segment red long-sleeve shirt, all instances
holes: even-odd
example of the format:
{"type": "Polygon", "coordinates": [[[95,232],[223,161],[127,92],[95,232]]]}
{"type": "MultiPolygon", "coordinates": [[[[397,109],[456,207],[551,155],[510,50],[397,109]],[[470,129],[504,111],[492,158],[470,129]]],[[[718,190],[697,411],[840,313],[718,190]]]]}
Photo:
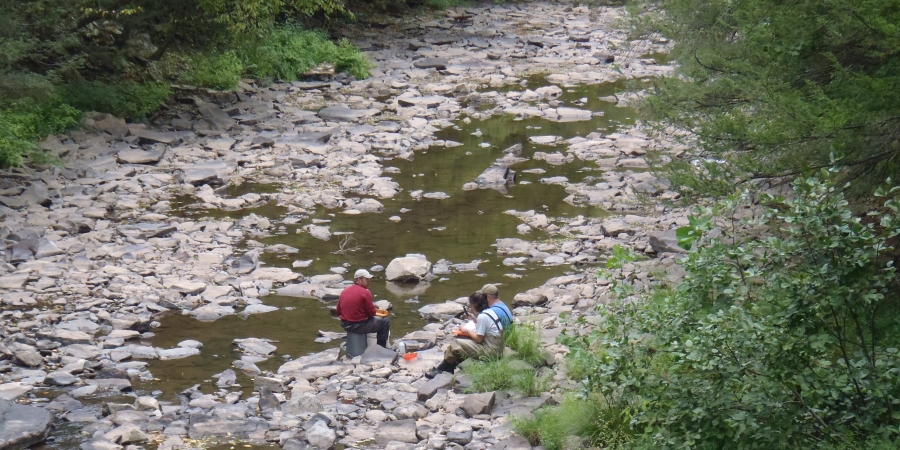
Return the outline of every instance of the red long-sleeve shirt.
{"type": "Polygon", "coordinates": [[[342,291],[338,301],[336,311],[342,320],[350,322],[359,322],[364,321],[371,317],[375,316],[376,309],[373,300],[373,296],[369,290],[356,284],[353,284],[342,291]]]}

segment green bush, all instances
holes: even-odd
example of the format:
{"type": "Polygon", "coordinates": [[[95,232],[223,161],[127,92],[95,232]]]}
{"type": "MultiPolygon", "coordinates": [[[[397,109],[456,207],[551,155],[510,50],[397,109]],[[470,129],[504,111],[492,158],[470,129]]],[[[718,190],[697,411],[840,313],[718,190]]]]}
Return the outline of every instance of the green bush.
{"type": "Polygon", "coordinates": [[[61,101],[81,111],[93,111],[109,113],[127,120],[137,120],[142,119],[163,105],[167,99],[171,95],[171,91],[167,85],[159,83],[147,83],[143,84],[132,80],[125,80],[116,82],[84,81],[59,87],[61,101]]]}
{"type": "Polygon", "coordinates": [[[246,68],[245,64],[233,50],[205,55],[198,55],[192,58],[190,65],[191,69],[187,76],[189,82],[199,86],[222,90],[228,90],[236,87],[246,68]]]}
{"type": "MultiPolygon", "coordinates": [[[[826,448],[834,443],[846,446],[847,436],[857,436],[861,445],[869,438],[892,441],[900,437],[900,364],[900,353],[897,349],[898,278],[893,262],[895,251],[892,244],[900,233],[900,201],[891,197],[880,212],[872,212],[863,220],[853,215],[839,188],[810,177],[795,180],[793,199],[765,197],[760,201],[761,216],[750,223],[714,219],[743,211],[750,195],[736,195],[703,212],[704,218],[692,220],[688,230],[679,230],[680,245],[687,248],[700,239],[683,263],[688,275],[677,289],[660,289],[641,299],[631,296],[602,308],[605,321],[586,336],[561,338],[580,353],[579,370],[590,375],[583,381],[584,393],[609,398],[636,398],[633,402],[620,401],[612,406],[632,416],[634,431],[657,448],[826,448]],[[723,235],[708,234],[712,228],[719,228],[723,235]]],[[[878,195],[898,195],[895,189],[878,195]]]]}
{"type": "Polygon", "coordinates": [[[601,398],[580,399],[570,395],[566,397],[560,405],[541,408],[534,412],[533,416],[525,417],[512,417],[512,423],[515,431],[527,439],[534,446],[540,445],[549,450],[558,450],[572,448],[585,448],[589,445],[610,449],[627,448],[632,439],[632,433],[629,427],[629,418],[622,411],[609,407],[601,398]]]}
{"type": "Polygon", "coordinates": [[[275,77],[287,81],[293,81],[313,67],[325,63],[334,64],[336,72],[346,72],[358,79],[367,78],[372,64],[365,55],[344,39],[335,43],[331,41],[321,32],[306,30],[295,24],[286,24],[274,28],[257,36],[246,36],[238,40],[236,47],[249,75],[260,78],[275,77]]]}
{"type": "Polygon", "coordinates": [[[35,150],[35,141],[43,138],[50,134],[60,133],[77,124],[81,113],[68,105],[57,101],[42,103],[35,102],[30,99],[20,99],[0,107],[0,166],[8,166],[21,164],[23,157],[35,150]]]}

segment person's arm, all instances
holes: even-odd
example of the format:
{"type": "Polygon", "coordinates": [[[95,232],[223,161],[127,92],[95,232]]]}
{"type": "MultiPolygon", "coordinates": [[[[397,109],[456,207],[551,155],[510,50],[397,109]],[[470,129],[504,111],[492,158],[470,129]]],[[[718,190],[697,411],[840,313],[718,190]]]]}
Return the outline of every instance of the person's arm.
{"type": "Polygon", "coordinates": [[[374,304],[373,297],[371,293],[368,289],[365,289],[364,298],[365,296],[365,304],[366,312],[368,317],[374,317],[376,314],[376,308],[374,304]]]}
{"type": "Polygon", "coordinates": [[[484,335],[480,335],[475,331],[468,330],[468,337],[472,339],[475,342],[479,344],[483,343],[485,338],[484,335]]]}

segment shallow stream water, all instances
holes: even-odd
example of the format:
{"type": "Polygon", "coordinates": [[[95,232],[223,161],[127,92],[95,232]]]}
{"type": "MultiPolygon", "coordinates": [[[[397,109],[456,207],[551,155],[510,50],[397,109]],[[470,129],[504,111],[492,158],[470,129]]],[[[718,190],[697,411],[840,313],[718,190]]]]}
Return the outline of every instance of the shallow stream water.
{"type": "MultiPolygon", "coordinates": [[[[554,122],[539,118],[519,120],[510,115],[494,115],[485,120],[457,121],[456,126],[439,131],[436,138],[458,141],[464,145],[453,148],[437,147],[415,153],[414,161],[384,159],[382,165],[403,190],[392,199],[379,199],[385,207],[383,212],[349,215],[339,210],[319,209],[312,219],[330,220],[331,232],[348,232],[355,251],[340,252],[343,235],[323,241],[294,230],[310,223],[308,219],[296,224],[282,224],[287,209],[270,204],[259,208],[228,212],[184,208],[181,213],[195,221],[210,216],[218,219],[243,217],[251,213],[271,218],[280,234],[258,240],[267,245],[284,244],[300,249],[300,254],[284,255],[263,254],[262,259],[269,267],[290,267],[293,260],[314,260],[308,268],[297,269],[306,276],[329,273],[331,267],[346,267],[345,280],[358,268],[369,268],[377,264],[385,266],[394,258],[409,253],[423,253],[432,264],[443,258],[453,263],[479,262],[477,271],[453,272],[429,283],[403,287],[385,281],[381,271],[369,286],[376,300],[392,301],[392,339],[425,326],[417,311],[422,306],[467,296],[488,282],[498,284],[501,298],[509,303],[515,294],[542,285],[547,279],[577,270],[569,265],[547,266],[538,263],[509,267],[503,265],[493,246],[498,238],[517,238],[539,242],[550,238],[538,229],[522,236],[516,232],[521,220],[503,211],[534,211],[550,218],[600,217],[607,213],[597,208],[572,206],[562,201],[567,195],[562,186],[540,183],[541,179],[562,175],[574,183],[603,174],[594,163],[578,161],[556,166],[530,158],[536,151],[551,152],[564,151],[566,147],[529,144],[529,136],[555,135],[566,139],[595,132],[612,133],[621,125],[634,124],[635,110],[598,99],[624,89],[620,83],[565,87],[559,101],[565,106],[604,112],[588,121],[554,122]],[[491,189],[464,191],[461,186],[472,181],[502,155],[503,150],[519,142],[524,146],[522,156],[530,160],[510,167],[517,172],[516,182],[505,194],[491,189]],[[446,192],[448,199],[413,199],[410,191],[446,192]],[[544,169],[545,173],[524,173],[531,169],[544,169]],[[400,216],[400,222],[390,221],[391,216],[400,216]]],[[[247,316],[227,316],[213,322],[201,322],[188,315],[170,314],[163,317],[154,337],[141,343],[170,349],[183,340],[194,339],[204,343],[199,356],[169,361],[149,360],[149,369],[156,379],[134,385],[143,394],[162,390],[159,400],[177,402],[176,393],[199,383],[205,393],[216,390],[212,376],[230,367],[241,356],[232,339],[253,337],[271,339],[277,347],[276,356],[256,365],[273,372],[289,358],[338,346],[342,342],[315,343],[318,330],[342,332],[339,321],[331,315],[328,302],[271,295],[262,298],[264,304],[279,307],[278,311],[247,316]]],[[[272,185],[247,184],[228,188],[227,196],[239,196],[249,191],[272,192],[280,188],[272,185]]],[[[533,77],[528,87],[533,89],[547,82],[533,77]]],[[[248,395],[253,384],[240,379],[248,395]]],[[[182,198],[175,205],[184,207],[191,199],[182,198]]],[[[65,445],[65,437],[54,446],[65,445]]]]}
{"type": "MultiPolygon", "coordinates": [[[[355,269],[388,264],[393,258],[410,253],[422,253],[433,263],[443,258],[455,264],[479,261],[478,270],[452,273],[430,283],[402,287],[377,276],[369,286],[376,300],[386,299],[392,302],[392,337],[399,337],[426,324],[416,313],[421,306],[467,296],[486,283],[499,284],[502,299],[510,300],[514,294],[538,286],[551,277],[573,270],[570,265],[546,266],[535,264],[513,267],[503,266],[493,246],[498,238],[516,237],[537,242],[549,238],[538,230],[520,236],[515,229],[521,222],[504,210],[535,211],[551,218],[598,217],[606,213],[596,208],[574,207],[562,201],[566,194],[562,186],[542,184],[539,179],[565,175],[571,182],[601,174],[593,163],[574,162],[557,166],[533,159],[511,167],[517,171],[517,182],[506,194],[490,189],[463,191],[462,186],[474,179],[510,146],[523,143],[522,156],[530,158],[536,151],[552,152],[565,148],[530,144],[528,136],[555,135],[566,139],[597,131],[610,133],[620,125],[634,123],[634,111],[598,99],[622,88],[618,83],[565,88],[560,100],[563,104],[605,113],[588,121],[554,122],[539,118],[519,120],[510,115],[499,115],[441,130],[436,137],[460,142],[464,145],[448,149],[439,147],[416,153],[414,160],[383,160],[384,168],[397,167],[400,173],[388,173],[403,189],[395,198],[379,200],[386,206],[382,213],[346,214],[339,210],[320,209],[312,219],[330,220],[331,231],[352,233],[324,241],[294,231],[309,221],[285,226],[284,233],[260,240],[268,245],[285,244],[300,249],[300,254],[286,255],[263,254],[262,260],[271,267],[290,267],[294,260],[313,259],[311,266],[299,270],[306,276],[329,273],[332,267],[346,267],[348,279],[355,269]],[[448,193],[447,199],[413,199],[409,193],[416,190],[448,193]],[[359,248],[355,251],[340,252],[343,236],[352,238],[348,246],[359,248]],[[536,167],[547,171],[542,174],[522,173],[536,167]],[[581,107],[573,104],[584,97],[588,102],[581,107]],[[390,216],[400,216],[400,222],[391,221],[390,216]]],[[[246,317],[228,316],[213,322],[199,322],[189,316],[167,315],[148,344],[167,349],[186,339],[195,339],[205,344],[199,356],[173,361],[151,361],[150,370],[158,380],[141,386],[148,391],[160,389],[169,397],[228,368],[240,356],[231,340],[238,338],[257,337],[277,341],[277,356],[257,365],[263,370],[276,370],[290,354],[291,358],[339,345],[339,341],[323,344],[314,342],[318,331],[342,331],[338,320],[331,315],[327,302],[271,295],[263,298],[265,304],[280,307],[279,311],[246,317]]],[[[266,215],[279,225],[281,209],[272,206],[255,209],[257,215],[266,215]]],[[[223,211],[193,211],[193,219],[231,214],[223,211]]],[[[241,195],[245,191],[235,187],[231,195],[241,195]]],[[[268,185],[257,185],[258,190],[271,190],[268,185]]],[[[239,211],[237,216],[249,215],[249,211],[239,211]]]]}

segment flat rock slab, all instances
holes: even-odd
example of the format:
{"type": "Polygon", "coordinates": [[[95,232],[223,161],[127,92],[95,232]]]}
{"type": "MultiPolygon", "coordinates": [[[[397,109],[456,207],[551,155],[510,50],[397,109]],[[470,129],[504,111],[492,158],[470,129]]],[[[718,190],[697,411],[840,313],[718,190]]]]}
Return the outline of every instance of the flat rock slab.
{"type": "Polygon", "coordinates": [[[141,145],[145,145],[159,143],[173,145],[175,145],[181,142],[181,138],[178,132],[164,132],[142,129],[131,129],[130,131],[132,135],[138,137],[138,143],[141,145]]]}
{"type": "Polygon", "coordinates": [[[377,444],[383,446],[392,441],[396,441],[410,443],[414,444],[419,442],[416,432],[416,421],[411,419],[402,420],[387,422],[381,422],[378,426],[375,438],[377,444]]]}
{"type": "Polygon", "coordinates": [[[25,448],[45,440],[49,435],[51,424],[51,416],[49,412],[41,408],[19,405],[6,400],[0,400],[0,449],[15,448],[25,448]]]}
{"type": "Polygon", "coordinates": [[[491,412],[495,403],[495,392],[489,392],[487,393],[480,393],[467,395],[461,407],[470,418],[480,414],[487,414],[491,412]]]}
{"type": "Polygon", "coordinates": [[[166,148],[154,151],[148,151],[133,149],[120,151],[117,155],[117,159],[120,163],[131,164],[156,164],[162,159],[166,152],[166,148]]]}
{"type": "Polygon", "coordinates": [[[6,383],[0,384],[0,399],[10,401],[20,397],[31,390],[33,387],[29,385],[24,385],[19,382],[12,382],[10,383],[6,383]]]}
{"type": "Polygon", "coordinates": [[[25,284],[28,280],[29,276],[28,274],[13,274],[0,277],[0,289],[21,289],[25,284]]]}
{"type": "Polygon", "coordinates": [[[445,58],[438,58],[425,58],[417,60],[413,64],[414,67],[420,69],[428,69],[433,68],[437,70],[446,70],[449,61],[445,58]]]}
{"type": "Polygon", "coordinates": [[[360,360],[360,365],[370,365],[376,363],[394,364],[399,356],[399,354],[393,351],[380,346],[381,345],[373,345],[367,347],[363,353],[360,360]]]}
{"type": "Polygon", "coordinates": [[[442,96],[425,96],[421,97],[402,97],[397,99],[399,105],[405,107],[419,106],[429,108],[433,108],[438,106],[446,100],[446,98],[442,96]]]}
{"type": "Polygon", "coordinates": [[[453,380],[453,375],[447,372],[441,372],[432,379],[420,386],[417,395],[418,401],[426,401],[435,395],[436,392],[441,389],[448,389],[451,387],[453,380]]]}
{"type": "Polygon", "coordinates": [[[318,111],[318,116],[324,120],[343,121],[356,121],[366,116],[364,112],[353,110],[345,105],[335,105],[326,107],[318,111]]]}

